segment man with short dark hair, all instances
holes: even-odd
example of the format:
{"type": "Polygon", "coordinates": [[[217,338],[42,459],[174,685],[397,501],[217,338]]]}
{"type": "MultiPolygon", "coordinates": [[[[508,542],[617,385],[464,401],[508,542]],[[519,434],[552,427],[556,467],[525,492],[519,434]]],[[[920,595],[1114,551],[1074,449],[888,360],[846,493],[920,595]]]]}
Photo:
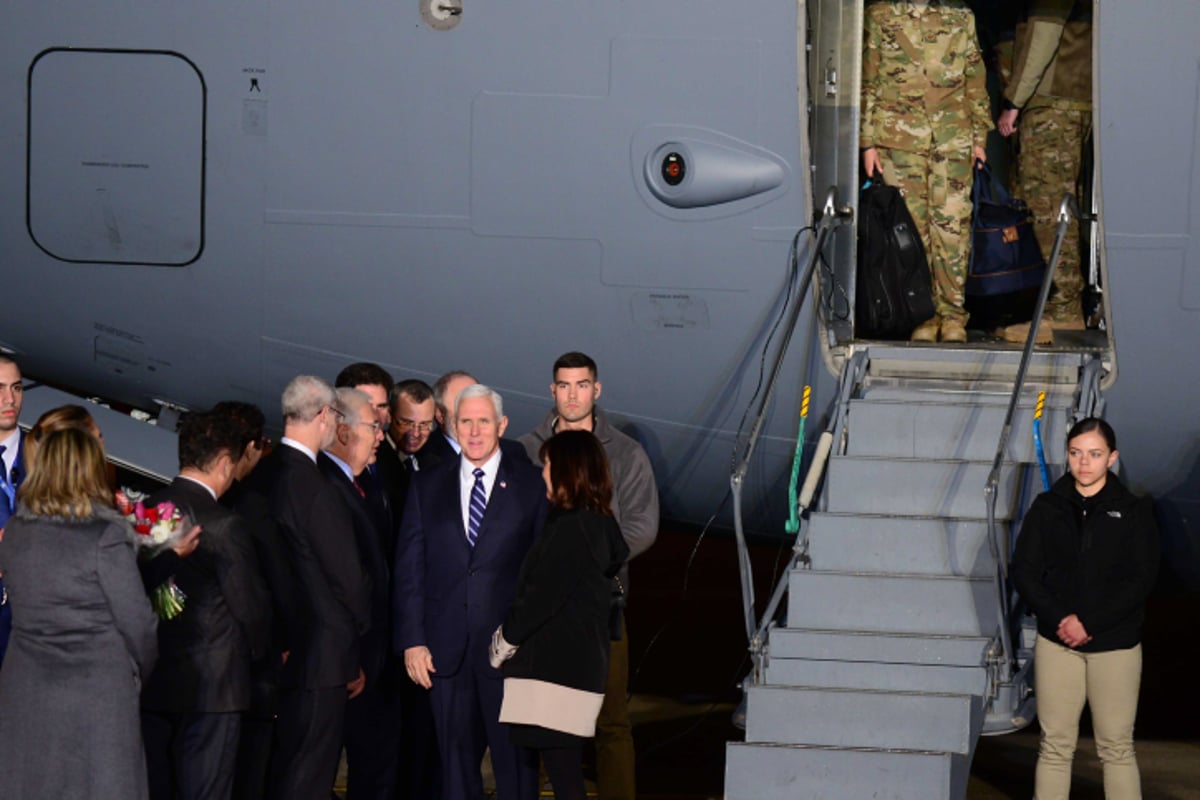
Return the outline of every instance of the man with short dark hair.
{"type": "MultiPolygon", "coordinates": [[[[381,474],[387,475],[394,470],[396,491],[392,506],[397,527],[403,516],[404,503],[412,478],[417,472],[433,468],[438,459],[427,445],[433,437],[444,442],[444,437],[436,431],[435,406],[433,388],[420,379],[406,379],[396,383],[389,394],[391,424],[377,454],[377,461],[381,474]]],[[[439,768],[432,714],[427,692],[401,675],[398,689],[402,720],[403,742],[398,755],[398,799],[403,800],[422,800],[436,795],[436,778],[439,768]]]]}
{"type": "Polygon", "coordinates": [[[394,383],[391,374],[378,364],[367,362],[358,362],[343,368],[334,381],[335,388],[354,388],[367,394],[370,400],[373,414],[385,430],[390,421],[389,393],[394,383]]]}
{"type": "MultiPolygon", "coordinates": [[[[659,518],[658,495],[652,468],[646,453],[639,443],[613,426],[604,412],[596,406],[602,388],[595,362],[584,353],[573,351],[560,356],[554,364],[550,389],[555,405],[535,430],[519,438],[532,461],[540,463],[539,452],[543,442],[560,430],[589,430],[599,439],[607,455],[613,484],[612,510],[628,546],[631,559],[648,549],[657,537],[659,518]]],[[[611,644],[607,690],[597,723],[595,742],[599,797],[606,799],[635,800],[635,756],[628,707],[628,647],[623,610],[620,619],[621,638],[611,644]]],[[[627,562],[618,577],[627,598],[629,582],[627,562]]]]}
{"type": "Polygon", "coordinates": [[[151,800],[218,798],[231,797],[242,713],[249,705],[251,690],[251,661],[265,653],[270,631],[270,600],[259,572],[251,534],[242,518],[217,502],[232,483],[240,445],[239,431],[227,418],[211,413],[195,413],[184,417],[178,438],[180,472],[170,485],[148,498],[151,504],[170,502],[204,530],[196,551],[175,563],[173,580],[186,597],[184,613],[158,624],[159,660],[142,691],[142,720],[151,800]]]}
{"type": "Polygon", "coordinates": [[[283,655],[288,649],[288,631],[300,628],[296,583],[286,548],[272,518],[268,497],[247,488],[251,474],[266,454],[271,442],[265,435],[265,414],[255,405],[241,401],[224,401],[216,404],[210,413],[228,420],[235,430],[241,454],[235,465],[233,485],[219,499],[223,506],[236,512],[245,522],[252,538],[259,568],[270,595],[272,615],[271,638],[264,655],[252,662],[250,703],[243,715],[234,782],[234,800],[263,800],[266,794],[268,764],[274,737],[283,655]]]}
{"type": "MultiPolygon", "coordinates": [[[[23,391],[22,374],[15,360],[6,354],[0,352],[0,536],[8,519],[16,511],[16,493],[26,474],[24,455],[24,434],[17,425],[23,402],[23,391]]],[[[12,621],[2,577],[0,575],[0,663],[2,663],[11,630],[12,621]]]]}
{"type": "Polygon", "coordinates": [[[514,598],[520,564],[542,528],[548,505],[541,473],[525,459],[512,458],[499,447],[506,424],[500,396],[488,387],[472,384],[457,395],[454,424],[463,451],[458,460],[415,475],[407,498],[396,561],[395,646],[403,655],[410,680],[429,690],[442,766],[442,796],[454,800],[483,798],[480,764],[486,747],[490,747],[498,797],[508,800],[529,800],[537,795],[537,769],[532,753],[513,746],[498,716],[503,690],[499,672],[489,665],[487,652],[492,633],[501,623],[514,598]]]}
{"type": "Polygon", "coordinates": [[[423,466],[433,466],[421,462],[419,456],[433,434],[436,422],[436,407],[432,387],[419,379],[409,379],[396,383],[389,397],[391,408],[391,422],[386,443],[412,471],[417,471],[423,466]]]}

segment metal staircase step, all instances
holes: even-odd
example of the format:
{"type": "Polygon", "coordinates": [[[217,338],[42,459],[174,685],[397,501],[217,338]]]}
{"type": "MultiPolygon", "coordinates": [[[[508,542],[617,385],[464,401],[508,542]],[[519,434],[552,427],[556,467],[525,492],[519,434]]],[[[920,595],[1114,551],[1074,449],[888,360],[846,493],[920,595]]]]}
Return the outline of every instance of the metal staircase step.
{"type": "Polygon", "coordinates": [[[980,578],[823,572],[794,568],[789,577],[788,618],[819,629],[988,636],[995,634],[998,625],[993,583],[990,579],[980,578]]]}
{"type": "MultiPolygon", "coordinates": [[[[907,345],[873,345],[870,349],[870,361],[868,373],[873,376],[896,376],[908,379],[925,377],[973,380],[1014,381],[1022,355],[1020,351],[1009,348],[995,349],[984,347],[932,348],[907,345]]],[[[1078,352],[1035,352],[1026,372],[1026,380],[1031,383],[1045,382],[1075,385],[1078,380],[1080,368],[1091,358],[1091,354],[1078,352]]]]}
{"type": "Polygon", "coordinates": [[[847,800],[851,798],[874,798],[878,800],[943,800],[964,795],[970,764],[965,756],[945,752],[904,749],[842,748],[801,745],[732,742],[727,744],[726,761],[725,800],[776,800],[801,796],[807,800],[847,800]]]}
{"type": "Polygon", "coordinates": [[[812,569],[819,571],[864,572],[972,576],[983,577],[992,575],[994,562],[987,538],[987,523],[982,520],[948,520],[939,518],[823,513],[817,512],[809,518],[808,541],[812,569]]]}
{"type": "Polygon", "coordinates": [[[846,747],[901,748],[943,751],[965,755],[970,754],[982,720],[980,698],[968,695],[910,692],[876,691],[787,686],[761,685],[748,689],[746,742],[772,742],[786,744],[811,744],[846,747]]]}
{"type": "MultiPolygon", "coordinates": [[[[929,378],[905,379],[894,377],[865,379],[858,399],[906,402],[937,402],[962,405],[1007,406],[1010,400],[1012,388],[1011,381],[978,381],[929,378]]],[[[1072,410],[1075,403],[1075,386],[1053,383],[1037,383],[1024,387],[1019,398],[1018,407],[1035,407],[1039,392],[1046,391],[1045,404],[1046,409],[1072,410]]]]}
{"type": "Polygon", "coordinates": [[[991,639],[985,636],[938,634],[886,633],[866,631],[789,628],[772,629],[769,642],[770,658],[798,658],[880,662],[900,664],[922,664],[975,667],[985,665],[991,639]]]}
{"type": "MultiPolygon", "coordinates": [[[[830,458],[825,483],[826,506],[822,510],[847,513],[928,516],[975,519],[987,518],[983,492],[991,467],[991,462],[911,459],[837,455],[830,458]]],[[[1021,465],[1007,463],[1002,466],[996,504],[996,519],[1011,519],[1016,511],[1021,465]]]]}
{"type": "Polygon", "coordinates": [[[983,666],[970,667],[855,661],[841,661],[808,659],[772,658],[767,665],[766,680],[767,684],[849,689],[863,689],[911,692],[936,692],[983,695],[987,688],[987,671],[983,666]]]}
{"type": "MultiPolygon", "coordinates": [[[[992,461],[998,444],[1007,408],[1003,405],[855,400],[850,403],[847,455],[992,461]]],[[[1035,409],[1032,405],[1016,409],[1004,460],[1033,463],[1037,459],[1032,433],[1035,409]]],[[[1062,464],[1065,458],[1065,437],[1070,424],[1067,412],[1061,408],[1043,412],[1041,433],[1048,462],[1062,464]]]]}

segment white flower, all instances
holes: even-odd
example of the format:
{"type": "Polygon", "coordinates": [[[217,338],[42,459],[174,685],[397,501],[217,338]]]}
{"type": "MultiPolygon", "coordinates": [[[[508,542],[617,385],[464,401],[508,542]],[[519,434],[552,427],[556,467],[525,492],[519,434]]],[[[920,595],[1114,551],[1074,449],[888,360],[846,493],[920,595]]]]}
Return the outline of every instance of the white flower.
{"type": "Polygon", "coordinates": [[[171,519],[161,520],[151,527],[150,535],[153,542],[157,545],[167,542],[171,536],[176,526],[176,521],[171,519]]]}

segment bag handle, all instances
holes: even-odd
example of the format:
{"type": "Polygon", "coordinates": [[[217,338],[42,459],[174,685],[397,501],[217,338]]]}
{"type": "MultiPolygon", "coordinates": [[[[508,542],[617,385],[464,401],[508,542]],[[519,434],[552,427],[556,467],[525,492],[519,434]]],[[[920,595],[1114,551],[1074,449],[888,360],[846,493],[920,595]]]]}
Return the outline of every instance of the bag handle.
{"type": "Polygon", "coordinates": [[[1005,188],[999,183],[994,180],[990,167],[987,163],[977,159],[975,162],[974,177],[972,189],[972,202],[976,207],[981,202],[986,202],[1004,205],[1009,203],[1011,197],[1005,188]]]}
{"type": "Polygon", "coordinates": [[[873,175],[868,176],[860,188],[860,191],[865,190],[873,185],[886,186],[882,170],[880,169],[873,175]]]}

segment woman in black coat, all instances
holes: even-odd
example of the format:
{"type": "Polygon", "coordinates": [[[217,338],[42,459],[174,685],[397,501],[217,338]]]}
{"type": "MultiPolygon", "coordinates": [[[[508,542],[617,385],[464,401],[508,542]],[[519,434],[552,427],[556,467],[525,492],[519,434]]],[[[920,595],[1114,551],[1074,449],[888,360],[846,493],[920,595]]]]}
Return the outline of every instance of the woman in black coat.
{"type": "Polygon", "coordinates": [[[519,578],[516,598],[502,627],[495,632],[492,648],[492,666],[504,665],[505,685],[500,721],[510,723],[513,743],[540,751],[557,800],[582,800],[585,796],[582,768],[582,746],[592,735],[605,692],[610,644],[610,621],[617,574],[629,551],[611,512],[612,484],[603,447],[590,431],[563,431],[546,440],[539,451],[548,494],[552,507],[541,536],[526,556],[519,578]]]}
{"type": "Polygon", "coordinates": [[[113,510],[101,445],[93,435],[75,427],[47,434],[18,496],[19,510],[7,525],[0,552],[14,614],[14,630],[0,680],[0,776],[4,800],[42,800],[49,798],[138,800],[147,797],[147,774],[139,721],[139,691],[157,656],[156,620],[139,578],[129,524],[113,510]]]}
{"type": "Polygon", "coordinates": [[[1043,800],[1067,799],[1079,720],[1085,702],[1091,709],[1097,754],[1103,763],[1105,794],[1111,800],[1141,798],[1140,779],[1132,742],[1141,673],[1140,639],[1146,598],[1153,587],[1159,563],[1158,534],[1150,498],[1139,498],[1130,493],[1110,470],[1117,458],[1115,434],[1106,422],[1091,417],[1076,424],[1068,434],[1068,473],[1035,500],[1025,518],[1016,545],[1011,570],[1015,586],[1037,616],[1038,634],[1035,652],[1035,683],[1042,734],[1035,777],[1035,798],[1043,800]]]}

